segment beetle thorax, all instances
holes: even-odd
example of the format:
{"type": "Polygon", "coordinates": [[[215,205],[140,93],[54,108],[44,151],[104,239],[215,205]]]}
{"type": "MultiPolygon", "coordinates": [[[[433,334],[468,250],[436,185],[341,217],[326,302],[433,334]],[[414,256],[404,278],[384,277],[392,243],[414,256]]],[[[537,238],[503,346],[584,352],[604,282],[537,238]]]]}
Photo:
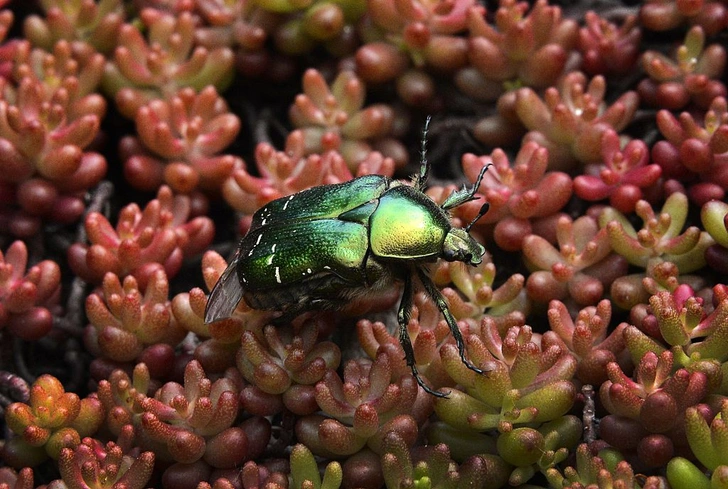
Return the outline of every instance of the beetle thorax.
{"type": "Polygon", "coordinates": [[[484,247],[470,236],[464,229],[458,228],[451,228],[445,238],[441,256],[448,261],[459,261],[467,263],[471,265],[477,265],[481,263],[485,252],[484,247]]]}
{"type": "Polygon", "coordinates": [[[379,204],[370,219],[370,246],[374,257],[386,259],[417,260],[434,260],[440,255],[445,237],[451,227],[446,215],[434,202],[412,187],[402,185],[388,190],[379,200],[379,204]]]}

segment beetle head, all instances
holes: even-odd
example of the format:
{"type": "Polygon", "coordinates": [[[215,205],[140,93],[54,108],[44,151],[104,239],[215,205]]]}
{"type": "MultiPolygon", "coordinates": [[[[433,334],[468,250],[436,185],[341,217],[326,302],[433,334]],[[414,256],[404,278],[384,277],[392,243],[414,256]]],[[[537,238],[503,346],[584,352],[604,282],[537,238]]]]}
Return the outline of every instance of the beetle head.
{"type": "Polygon", "coordinates": [[[485,252],[484,247],[470,236],[465,229],[457,228],[451,228],[447,234],[443,245],[442,256],[446,261],[460,261],[474,266],[481,263],[485,252]]]}

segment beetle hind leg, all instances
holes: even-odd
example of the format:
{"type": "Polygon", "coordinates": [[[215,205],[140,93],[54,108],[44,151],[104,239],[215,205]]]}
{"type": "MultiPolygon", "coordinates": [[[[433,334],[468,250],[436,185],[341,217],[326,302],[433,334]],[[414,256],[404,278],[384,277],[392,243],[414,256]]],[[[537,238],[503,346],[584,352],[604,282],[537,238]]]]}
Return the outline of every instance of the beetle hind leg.
{"type": "Polygon", "coordinates": [[[479,374],[483,374],[483,370],[472,364],[465,356],[465,346],[464,341],[456,320],[452,315],[444,298],[435,285],[423,270],[418,267],[417,270],[418,276],[427,293],[436,303],[438,308],[443,315],[455,340],[460,356],[462,362],[471,370],[479,374]]]}
{"type": "Polygon", "coordinates": [[[399,337],[400,343],[404,351],[406,363],[410,367],[413,376],[419,385],[428,393],[437,397],[447,398],[449,393],[445,393],[431,389],[420,376],[415,363],[414,352],[410,337],[407,331],[407,326],[409,322],[413,303],[413,299],[412,280],[409,274],[404,281],[404,289],[398,313],[399,333],[399,337]]]}

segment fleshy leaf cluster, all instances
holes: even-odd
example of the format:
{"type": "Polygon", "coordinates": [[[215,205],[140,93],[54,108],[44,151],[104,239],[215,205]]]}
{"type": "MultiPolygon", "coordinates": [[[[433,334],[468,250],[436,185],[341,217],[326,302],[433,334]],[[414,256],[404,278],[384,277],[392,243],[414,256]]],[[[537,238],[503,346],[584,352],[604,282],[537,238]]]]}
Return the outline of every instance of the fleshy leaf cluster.
{"type": "Polygon", "coordinates": [[[0,252],[0,327],[25,340],[36,340],[49,332],[53,324],[53,313],[60,299],[61,283],[61,272],[58,264],[50,260],[44,260],[28,269],[28,249],[22,241],[14,241],[4,253],[0,252]]]}

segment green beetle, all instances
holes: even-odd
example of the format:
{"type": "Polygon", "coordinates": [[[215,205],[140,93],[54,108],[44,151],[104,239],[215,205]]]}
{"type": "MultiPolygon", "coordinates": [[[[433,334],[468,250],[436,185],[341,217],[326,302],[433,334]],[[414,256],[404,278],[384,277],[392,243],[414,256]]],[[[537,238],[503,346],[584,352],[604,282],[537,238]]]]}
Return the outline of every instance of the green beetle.
{"type": "Polygon", "coordinates": [[[469,235],[469,228],[488,211],[488,203],[484,204],[475,219],[464,229],[451,227],[447,210],[476,199],[474,195],[488,166],[482,169],[474,186],[454,191],[440,207],[423,192],[430,169],[425,152],[428,117],[423,132],[420,170],[410,185],[379,175],[364,176],[344,183],[315,187],[271,202],[259,209],[253,216],[250,229],[239,245],[237,253],[212,290],[205,311],[205,323],[231,317],[242,297],[252,309],[282,311],[287,318],[307,310],[340,308],[357,296],[390,287],[394,281],[404,282],[404,289],[398,312],[399,336],[407,363],[419,385],[428,393],[442,397],[446,395],[428,387],[417,373],[411,340],[406,330],[413,302],[413,276],[417,278],[442,313],[456,341],[462,361],[472,370],[483,373],[466,359],[462,335],[443,297],[428,275],[424,265],[439,258],[476,265],[481,263],[486,249],[469,235]]]}

